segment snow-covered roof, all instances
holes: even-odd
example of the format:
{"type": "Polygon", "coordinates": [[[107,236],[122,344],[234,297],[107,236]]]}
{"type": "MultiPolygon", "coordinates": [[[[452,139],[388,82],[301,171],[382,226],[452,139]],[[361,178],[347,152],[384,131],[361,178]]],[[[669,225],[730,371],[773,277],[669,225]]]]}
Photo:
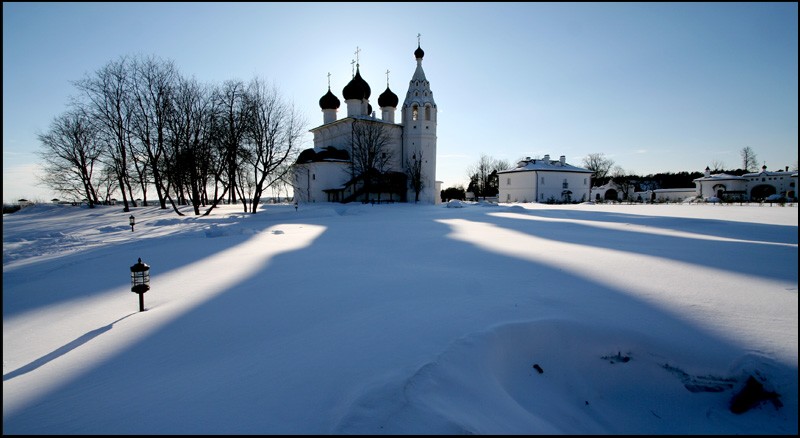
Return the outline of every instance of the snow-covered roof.
{"type": "Polygon", "coordinates": [[[545,159],[526,159],[518,162],[516,168],[498,171],[498,174],[502,173],[506,173],[530,171],[550,171],[567,172],[592,173],[592,171],[587,169],[571,165],[562,160],[550,160],[549,156],[545,156],[545,159]]]}
{"type": "Polygon", "coordinates": [[[742,180],[746,179],[743,176],[739,176],[722,173],[718,173],[720,174],[715,174],[694,179],[693,181],[701,181],[722,180],[742,180]]]}

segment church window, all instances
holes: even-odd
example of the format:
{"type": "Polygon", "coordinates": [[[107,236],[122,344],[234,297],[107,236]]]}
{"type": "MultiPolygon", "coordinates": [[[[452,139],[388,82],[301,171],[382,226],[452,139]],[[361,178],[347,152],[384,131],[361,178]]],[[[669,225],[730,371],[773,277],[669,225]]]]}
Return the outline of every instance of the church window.
{"type": "Polygon", "coordinates": [[[541,184],[544,184],[545,180],[544,182],[544,178],[542,175],[541,180],[541,184]]]}
{"type": "Polygon", "coordinates": [[[511,183],[511,179],[509,178],[507,178],[507,185],[510,185],[511,183]]]}
{"type": "Polygon", "coordinates": [[[564,179],[562,184],[562,188],[565,189],[569,188],[568,187],[568,183],[567,179],[564,179]]]}
{"type": "Polygon", "coordinates": [[[412,120],[416,121],[417,119],[418,121],[418,107],[417,105],[413,105],[412,110],[412,120]]]}
{"type": "Polygon", "coordinates": [[[426,106],[425,109],[425,120],[430,121],[431,119],[431,110],[430,106],[426,106]]]}
{"type": "Polygon", "coordinates": [[[312,174],[312,180],[315,180],[315,174],[312,174]]]}

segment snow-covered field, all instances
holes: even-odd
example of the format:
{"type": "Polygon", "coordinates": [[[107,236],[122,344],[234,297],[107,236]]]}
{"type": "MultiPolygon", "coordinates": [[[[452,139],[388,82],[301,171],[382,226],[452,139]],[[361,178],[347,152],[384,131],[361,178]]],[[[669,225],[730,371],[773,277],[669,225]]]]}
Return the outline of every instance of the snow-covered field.
{"type": "Polygon", "coordinates": [[[256,215],[241,213],[241,206],[225,206],[208,217],[178,216],[172,211],[140,206],[125,214],[120,206],[82,207],[36,205],[3,217],[3,434],[798,434],[798,206],[642,205],[510,205],[464,204],[462,208],[407,205],[316,204],[308,206],[266,205],[256,215]],[[138,312],[138,297],[130,291],[130,267],[140,258],[151,267],[151,290],[144,295],[146,311],[138,312]],[[752,375],[763,401],[738,414],[729,409],[752,375]],[[137,218],[134,232],[127,223],[130,214],[137,218]]]}

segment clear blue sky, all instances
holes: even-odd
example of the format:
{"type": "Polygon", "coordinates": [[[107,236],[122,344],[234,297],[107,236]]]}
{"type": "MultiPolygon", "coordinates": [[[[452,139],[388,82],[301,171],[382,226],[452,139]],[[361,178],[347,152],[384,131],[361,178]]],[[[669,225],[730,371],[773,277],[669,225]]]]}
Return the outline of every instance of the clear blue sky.
{"type": "MultiPolygon", "coordinates": [[[[701,170],[716,161],[731,169],[741,167],[740,149],[748,145],[771,170],[797,166],[798,110],[798,3],[204,3],[3,3],[3,200],[9,202],[25,198],[48,200],[56,194],[34,185],[39,145],[36,134],[47,130],[53,118],[65,111],[70,96],[77,93],[72,83],[122,55],[153,55],[173,60],[184,75],[217,84],[229,79],[249,80],[257,76],[271,82],[304,113],[309,129],[323,123],[318,101],[327,90],[327,73],[331,72],[331,89],[338,96],[351,77],[351,61],[358,46],[361,76],[371,85],[373,106],[386,85],[385,70],[390,70],[389,85],[402,101],[415,66],[414,56],[419,32],[425,56],[423,66],[439,109],[437,177],[447,187],[467,183],[467,169],[484,154],[513,162],[524,156],[565,155],[568,163],[578,165],[586,154],[601,152],[631,174],[701,170]]],[[[312,146],[311,134],[306,135],[306,146],[312,146]]]]}

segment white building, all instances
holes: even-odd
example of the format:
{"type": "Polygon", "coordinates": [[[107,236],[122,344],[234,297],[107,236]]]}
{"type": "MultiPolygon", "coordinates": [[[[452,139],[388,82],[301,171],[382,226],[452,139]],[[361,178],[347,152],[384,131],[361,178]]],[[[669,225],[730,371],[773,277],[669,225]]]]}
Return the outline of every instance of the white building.
{"type": "Polygon", "coordinates": [[[789,199],[797,198],[796,191],[797,171],[789,171],[788,167],[783,171],[767,171],[766,166],[762,166],[761,172],[749,173],[738,176],[721,173],[712,175],[709,168],[705,168],[705,175],[694,180],[696,196],[704,199],[713,198],[749,201],[760,201],[771,195],[781,195],[789,199]]]}
{"type": "Polygon", "coordinates": [[[565,160],[565,156],[561,155],[559,160],[550,160],[550,155],[545,155],[543,159],[535,159],[527,158],[519,162],[515,168],[498,172],[498,201],[509,203],[513,202],[564,203],[584,202],[590,200],[591,179],[592,171],[587,169],[569,165],[565,160]]]}
{"type": "Polygon", "coordinates": [[[370,102],[371,88],[361,76],[358,63],[352,79],[342,90],[347,113],[345,118],[337,119],[340,100],[329,90],[319,101],[323,117],[323,124],[310,130],[314,137],[314,147],[301,152],[293,168],[293,181],[295,197],[299,203],[314,202],[388,201],[415,202],[417,193],[411,186],[408,174],[409,163],[420,163],[423,186],[418,199],[420,203],[440,203],[440,182],[436,181],[437,125],[437,108],[430,85],[422,68],[423,51],[419,45],[414,52],[416,64],[401,110],[399,123],[394,119],[399,99],[389,88],[387,70],[387,88],[377,99],[381,118],[376,117],[370,102]],[[370,175],[354,175],[351,165],[353,146],[359,126],[381,127],[389,137],[381,153],[387,162],[370,175]],[[365,177],[369,177],[370,185],[365,185],[365,177]]]}

